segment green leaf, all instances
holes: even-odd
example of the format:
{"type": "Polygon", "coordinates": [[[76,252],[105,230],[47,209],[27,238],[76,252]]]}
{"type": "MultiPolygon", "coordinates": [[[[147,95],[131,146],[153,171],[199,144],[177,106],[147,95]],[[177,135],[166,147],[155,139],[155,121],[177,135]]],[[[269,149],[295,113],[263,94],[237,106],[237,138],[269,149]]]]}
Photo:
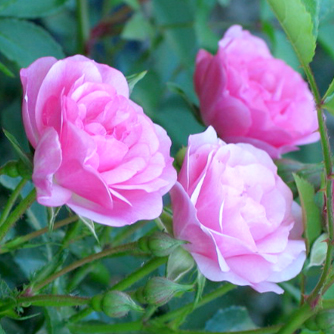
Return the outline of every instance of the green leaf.
{"type": "Polygon", "coordinates": [[[307,252],[309,254],[310,248],[315,240],[317,239],[321,232],[321,216],[320,211],[314,200],[314,194],[315,196],[314,188],[309,182],[295,174],[293,174],[296,183],[302,208],[304,229],[304,235],[306,239],[307,252]]]}
{"type": "Polygon", "coordinates": [[[11,3],[2,9],[0,7],[0,16],[12,17],[25,18],[37,18],[53,14],[58,10],[62,8],[68,0],[35,0],[31,1],[23,0],[18,0],[14,1],[10,1],[11,3]]]}
{"type": "Polygon", "coordinates": [[[61,315],[56,308],[52,307],[45,307],[44,310],[45,317],[46,321],[46,325],[47,333],[50,334],[70,334],[70,332],[67,328],[66,324],[61,315]]]}
{"type": "Polygon", "coordinates": [[[320,21],[322,21],[328,18],[328,16],[334,12],[334,2],[331,0],[321,0],[320,9],[320,21]]]}
{"type": "Polygon", "coordinates": [[[334,78],[333,78],[325,94],[324,95],[323,99],[325,102],[325,104],[330,101],[333,100],[334,96],[334,78]]]}
{"type": "Polygon", "coordinates": [[[334,93],[331,94],[333,95],[328,96],[324,101],[323,107],[329,111],[333,116],[334,114],[334,93]]]}
{"type": "Polygon", "coordinates": [[[180,96],[186,103],[189,106],[190,110],[198,122],[202,124],[203,122],[202,120],[200,111],[198,107],[192,103],[192,102],[180,86],[176,84],[171,82],[167,82],[167,86],[170,91],[180,96]]]}
{"type": "Polygon", "coordinates": [[[16,2],[17,1],[19,0],[0,0],[0,11],[5,9],[5,8],[11,4],[16,2]]]}
{"type": "Polygon", "coordinates": [[[267,0],[291,42],[302,65],[306,66],[312,61],[315,51],[316,43],[316,39],[313,33],[313,25],[311,15],[306,9],[302,1],[303,0],[267,0]]]}
{"type": "Polygon", "coordinates": [[[59,44],[55,42],[53,38],[43,29],[31,22],[14,19],[4,18],[0,20],[0,50],[8,59],[17,63],[19,67],[26,67],[38,58],[45,56],[53,56],[57,58],[63,58],[64,55],[59,44]]]}
{"type": "Polygon", "coordinates": [[[137,73],[126,77],[129,86],[130,94],[131,94],[133,90],[135,85],[142,79],[144,78],[147,73],[147,71],[142,71],[144,72],[137,73]]]}
{"type": "Polygon", "coordinates": [[[52,231],[53,229],[55,220],[58,214],[62,207],[61,206],[59,207],[49,207],[47,208],[48,222],[49,231],[52,231]]]}
{"type": "Polygon", "coordinates": [[[6,75],[13,78],[14,77],[15,77],[13,73],[2,63],[0,61],[0,71],[4,73],[6,75]]]}
{"type": "Polygon", "coordinates": [[[216,5],[216,2],[211,0],[197,0],[196,4],[195,25],[195,29],[200,48],[203,48],[213,53],[216,53],[218,45],[219,38],[220,37],[213,32],[208,24],[208,21],[214,6],[216,5]]]}
{"type": "Polygon", "coordinates": [[[221,6],[225,7],[229,6],[230,2],[230,0],[218,0],[218,2],[221,6]]]}
{"type": "Polygon", "coordinates": [[[194,260],[190,254],[185,250],[181,247],[178,247],[170,254],[168,260],[166,268],[166,277],[172,281],[176,281],[180,279],[188,272],[193,268],[194,264],[194,260]]]}
{"type": "Polygon", "coordinates": [[[99,240],[95,231],[95,229],[94,222],[91,220],[87,218],[80,216],[79,216],[81,221],[86,225],[93,235],[97,241],[98,243],[99,241],[99,240]]]}
{"type": "Polygon", "coordinates": [[[139,10],[140,8],[140,2],[137,0],[124,0],[125,3],[130,7],[135,10],[139,10]]]}
{"type": "Polygon", "coordinates": [[[6,334],[1,325],[0,326],[0,334],[6,334]]]}
{"type": "Polygon", "coordinates": [[[320,9],[320,2],[322,2],[322,0],[302,0],[303,3],[306,9],[311,16],[312,20],[313,28],[313,34],[316,38],[318,34],[319,19],[320,9]]]}
{"type": "Polygon", "coordinates": [[[32,163],[31,161],[23,150],[18,142],[14,136],[4,129],[3,130],[5,135],[10,142],[17,153],[19,157],[27,168],[29,170],[30,170],[32,174],[32,163]]]}
{"type": "Polygon", "coordinates": [[[318,41],[322,48],[329,54],[332,59],[334,59],[334,50],[333,37],[332,39],[334,29],[334,25],[331,21],[330,23],[323,25],[322,24],[319,28],[319,32],[318,41]]]}
{"type": "Polygon", "coordinates": [[[141,13],[139,12],[138,12],[132,16],[127,22],[120,36],[124,39],[131,40],[144,41],[154,36],[154,32],[153,28],[150,24],[147,19],[145,19],[141,13]]]}
{"type": "Polygon", "coordinates": [[[328,235],[327,233],[323,233],[317,238],[312,247],[310,254],[310,261],[307,267],[308,268],[312,267],[313,266],[320,266],[325,260],[327,252],[328,246],[326,240],[328,240],[328,235]]]}
{"type": "Polygon", "coordinates": [[[200,300],[202,296],[204,289],[206,281],[206,279],[204,275],[198,270],[197,279],[196,278],[197,284],[197,285],[195,301],[194,305],[196,306],[200,300]]]}
{"type": "Polygon", "coordinates": [[[221,309],[207,322],[205,326],[205,330],[213,332],[236,332],[240,331],[256,329],[257,328],[250,317],[246,308],[238,306],[232,306],[225,309],[221,309]]]}

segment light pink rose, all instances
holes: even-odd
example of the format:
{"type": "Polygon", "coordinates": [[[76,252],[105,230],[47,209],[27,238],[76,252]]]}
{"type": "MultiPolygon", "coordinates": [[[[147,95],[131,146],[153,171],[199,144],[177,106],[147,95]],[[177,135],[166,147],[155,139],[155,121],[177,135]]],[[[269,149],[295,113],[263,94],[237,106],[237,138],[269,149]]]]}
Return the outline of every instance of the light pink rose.
{"type": "Polygon", "coordinates": [[[26,132],[31,145],[35,147],[33,181],[37,189],[37,201],[45,206],[60,206],[66,204],[78,214],[103,224],[114,226],[121,226],[133,223],[140,219],[154,219],[162,212],[162,197],[176,181],[176,173],[172,166],[172,159],[169,153],[171,142],[165,131],[159,126],[153,123],[143,112],[142,108],[129,99],[129,89],[126,79],[120,71],[103,64],[99,64],[83,56],[75,56],[58,61],[53,57],[40,58],[27,68],[21,70],[21,79],[24,91],[23,106],[23,119],[26,132]]]}
{"type": "Polygon", "coordinates": [[[196,60],[196,68],[194,78],[195,89],[198,95],[203,119],[206,124],[214,126],[219,136],[227,142],[247,142],[265,150],[274,158],[280,157],[280,155],[297,149],[296,145],[307,144],[319,140],[317,116],[312,95],[306,83],[299,74],[281,60],[273,58],[267,46],[263,40],[252,35],[247,31],[243,31],[242,27],[235,25],[228,30],[220,41],[217,54],[213,55],[203,50],[199,51],[196,60]]]}
{"type": "Polygon", "coordinates": [[[217,135],[213,128],[209,127],[204,133],[190,136],[186,155],[176,184],[171,191],[174,233],[176,238],[189,241],[184,247],[191,253],[203,275],[213,281],[228,281],[239,286],[250,286],[261,293],[271,291],[279,293],[284,291],[274,283],[285,281],[294,277],[301,271],[305,258],[305,244],[301,237],[302,232],[301,209],[293,200],[291,191],[277,174],[276,166],[266,152],[248,144],[225,144],[217,135]]]}

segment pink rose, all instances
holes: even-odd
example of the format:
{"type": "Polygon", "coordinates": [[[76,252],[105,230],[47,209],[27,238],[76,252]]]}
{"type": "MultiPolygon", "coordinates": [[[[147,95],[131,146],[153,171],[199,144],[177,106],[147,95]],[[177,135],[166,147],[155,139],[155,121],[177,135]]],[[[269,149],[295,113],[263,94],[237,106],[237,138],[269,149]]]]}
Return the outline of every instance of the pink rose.
{"type": "Polygon", "coordinates": [[[133,223],[140,219],[154,219],[162,212],[162,197],[175,183],[176,173],[172,166],[172,159],[169,154],[171,142],[165,131],[159,126],[153,123],[143,112],[142,108],[129,99],[129,90],[127,81],[120,71],[103,64],[99,64],[83,56],[74,56],[59,61],[51,57],[42,58],[37,60],[27,68],[21,70],[21,79],[24,91],[23,108],[23,119],[26,132],[31,145],[35,147],[33,181],[37,189],[37,201],[45,206],[60,206],[66,204],[78,214],[103,224],[114,226],[121,226],[133,223]]]}
{"type": "Polygon", "coordinates": [[[247,31],[243,31],[241,26],[232,26],[220,41],[218,51],[214,56],[204,50],[200,50],[196,59],[196,68],[194,77],[195,89],[199,97],[202,116],[205,123],[214,126],[220,137],[228,142],[247,142],[267,151],[272,158],[278,158],[280,155],[297,149],[295,145],[307,144],[319,140],[317,116],[312,95],[306,83],[299,74],[281,60],[272,57],[269,50],[264,41],[257,37],[253,36],[247,31]]]}
{"type": "Polygon", "coordinates": [[[301,271],[305,258],[305,245],[302,239],[301,209],[293,200],[291,191],[277,174],[276,167],[267,153],[249,144],[226,144],[218,138],[213,128],[209,127],[204,133],[190,136],[186,155],[176,184],[171,191],[175,237],[191,243],[184,246],[193,256],[202,274],[212,281],[227,281],[240,286],[250,286],[261,293],[271,291],[279,293],[284,291],[274,283],[285,281],[294,277],[301,271]]]}

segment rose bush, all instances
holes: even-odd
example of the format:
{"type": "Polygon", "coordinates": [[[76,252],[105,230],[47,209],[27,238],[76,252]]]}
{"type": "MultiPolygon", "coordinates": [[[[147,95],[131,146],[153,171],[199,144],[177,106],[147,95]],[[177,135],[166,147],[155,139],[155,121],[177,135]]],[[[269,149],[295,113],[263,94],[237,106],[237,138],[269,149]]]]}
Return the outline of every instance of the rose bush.
{"type": "Polygon", "coordinates": [[[299,74],[282,61],[273,57],[264,41],[257,37],[253,36],[247,31],[243,31],[240,26],[235,25],[228,30],[220,41],[217,54],[212,55],[204,50],[200,50],[196,59],[196,68],[194,76],[195,89],[199,98],[201,112],[205,124],[214,126],[220,137],[227,142],[247,142],[265,150],[274,158],[280,157],[280,155],[297,149],[296,145],[307,144],[319,140],[317,117],[313,98],[306,83],[299,74]]]}
{"type": "Polygon", "coordinates": [[[189,241],[184,247],[192,254],[202,274],[212,281],[228,281],[234,284],[243,286],[248,285],[260,292],[272,291],[278,293],[284,291],[274,283],[285,281],[294,277],[301,271],[305,258],[305,244],[301,237],[302,232],[301,209],[293,200],[291,191],[277,174],[276,167],[267,153],[249,144],[225,144],[217,135],[213,128],[209,127],[204,133],[190,136],[186,155],[176,184],[171,191],[174,233],[176,238],[189,241]]]}
{"type": "Polygon", "coordinates": [[[25,130],[31,145],[35,147],[33,181],[37,189],[37,201],[45,206],[59,206],[66,204],[78,214],[100,223],[115,226],[121,226],[135,222],[141,219],[154,219],[162,212],[162,197],[175,183],[176,173],[172,166],[172,159],[169,153],[171,142],[165,131],[159,126],[153,123],[143,112],[142,108],[129,99],[129,90],[127,82],[122,73],[106,65],[99,64],[83,56],[74,56],[58,61],[53,57],[40,58],[27,68],[21,70],[21,79],[24,91],[23,106],[23,117],[25,130]]]}

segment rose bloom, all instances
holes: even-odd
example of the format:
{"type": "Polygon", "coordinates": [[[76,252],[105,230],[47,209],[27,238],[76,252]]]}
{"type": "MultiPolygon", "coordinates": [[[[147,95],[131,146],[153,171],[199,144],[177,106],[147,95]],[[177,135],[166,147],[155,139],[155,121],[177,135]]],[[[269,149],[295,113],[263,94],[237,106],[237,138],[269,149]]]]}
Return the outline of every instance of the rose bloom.
{"type": "Polygon", "coordinates": [[[59,61],[51,57],[41,58],[20,72],[24,92],[23,105],[23,118],[25,130],[31,145],[35,148],[34,167],[32,178],[37,190],[37,199],[40,204],[56,207],[65,204],[78,214],[103,224],[114,226],[121,226],[133,223],[140,219],[154,219],[162,212],[162,197],[176,181],[176,173],[172,166],[172,159],[169,153],[171,142],[165,131],[159,126],[153,123],[143,112],[142,108],[129,99],[129,89],[126,79],[120,71],[103,64],[99,64],[83,56],[76,55],[59,61]]]}
{"type": "Polygon", "coordinates": [[[266,152],[249,144],[227,144],[220,140],[213,128],[209,127],[204,133],[190,136],[186,155],[176,184],[171,191],[174,233],[176,238],[189,241],[184,247],[192,254],[202,274],[212,281],[228,281],[239,286],[250,286],[259,292],[284,292],[276,283],[294,278],[301,270],[305,259],[305,244],[301,237],[302,232],[301,209],[293,200],[291,191],[277,174],[276,166],[266,152]]]}
{"type": "Polygon", "coordinates": [[[195,89],[199,98],[202,117],[206,125],[213,125],[219,136],[227,142],[247,142],[265,150],[274,158],[280,157],[280,155],[297,149],[296,145],[307,144],[319,140],[317,116],[314,101],[306,83],[299,74],[281,60],[273,57],[264,41],[257,37],[253,36],[247,31],[243,31],[240,26],[235,25],[229,28],[219,43],[217,55],[213,55],[201,49],[196,57],[196,66],[194,78],[195,89]]]}

